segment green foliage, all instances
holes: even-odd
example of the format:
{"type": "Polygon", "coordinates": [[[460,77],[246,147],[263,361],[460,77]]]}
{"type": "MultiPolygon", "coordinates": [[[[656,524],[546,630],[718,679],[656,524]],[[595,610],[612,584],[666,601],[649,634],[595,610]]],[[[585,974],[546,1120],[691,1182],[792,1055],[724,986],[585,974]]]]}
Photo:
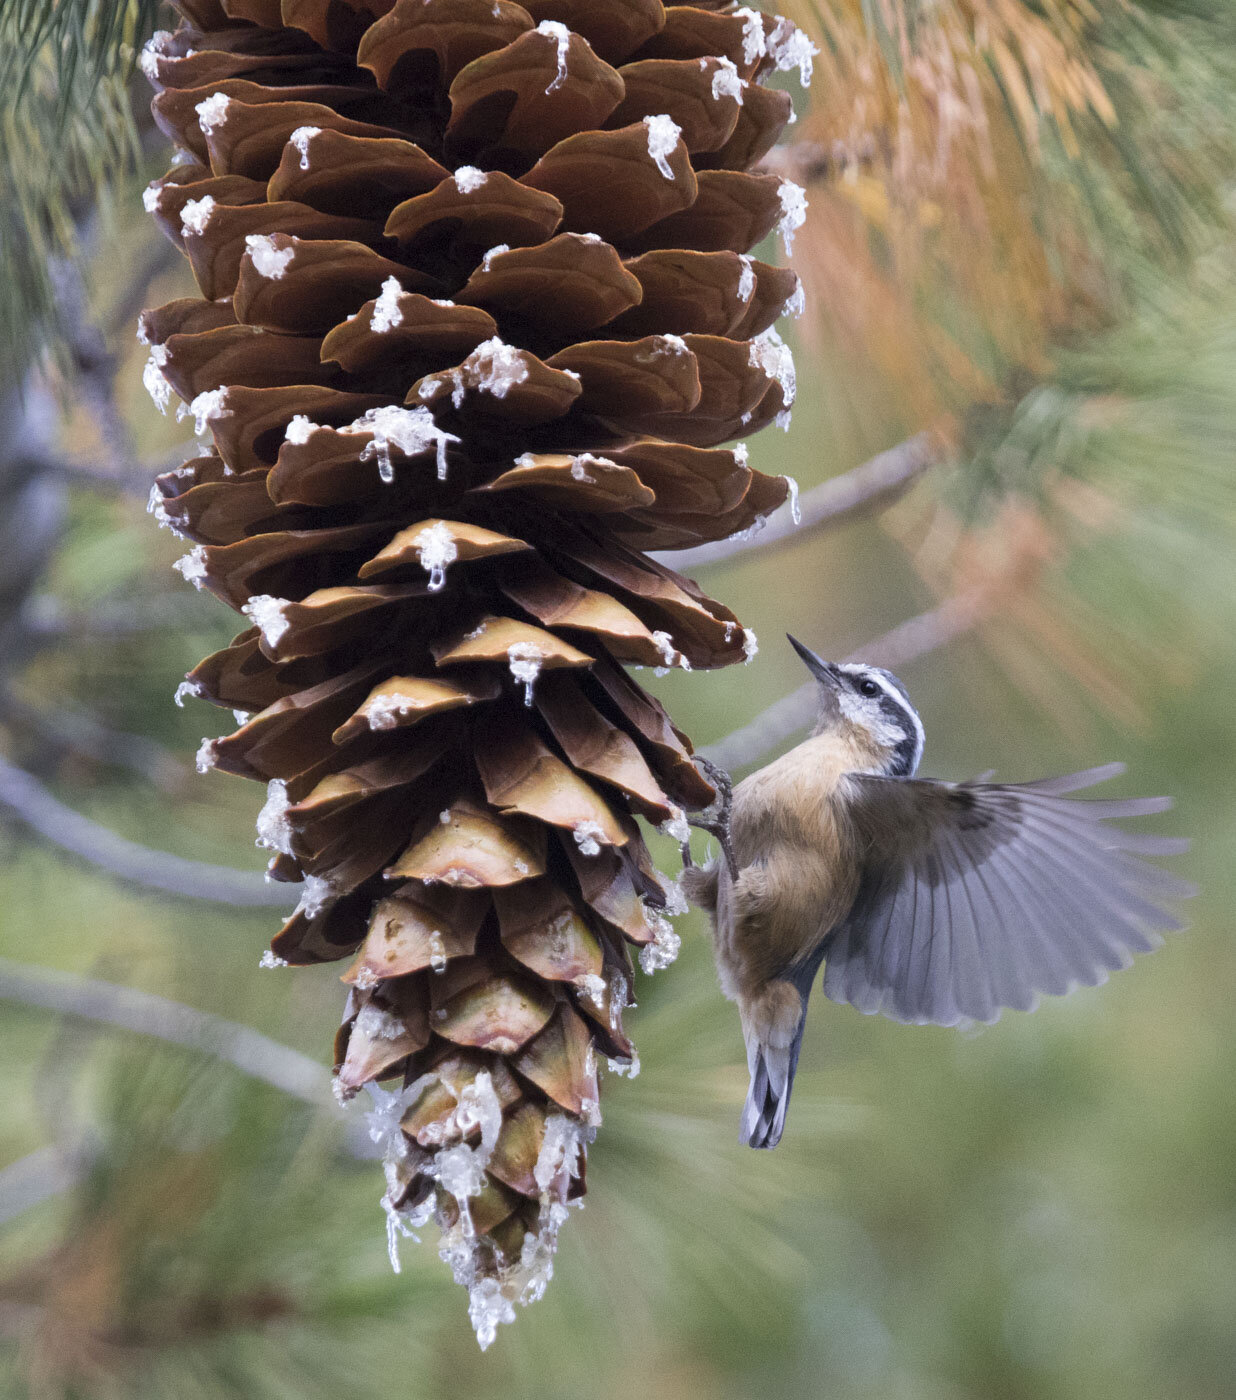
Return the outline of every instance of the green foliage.
{"type": "Polygon", "coordinates": [[[51,1254],[32,1257],[3,1284],[6,1300],[43,1317],[26,1334],[24,1364],[5,1393],[71,1397],[86,1393],[156,1399],[169,1395],[326,1398],[345,1392],[374,1400],[394,1393],[389,1379],[423,1354],[399,1319],[409,1306],[432,1310],[447,1284],[425,1270],[398,1288],[387,1264],[370,1191],[359,1190],[362,1167],[343,1156],[338,1123],[228,1069],[167,1049],[121,1041],[95,1062],[84,1107],[89,1160],[82,1182],[59,1207],[61,1243],[51,1254]],[[348,1347],[358,1319],[364,1319],[365,1338],[348,1347]]]}
{"type": "Polygon", "coordinates": [[[0,8],[0,270],[0,375],[17,377],[48,341],[64,356],[63,264],[78,257],[86,225],[108,220],[116,196],[127,188],[140,157],[130,79],[137,50],[151,32],[162,6],[155,0],[7,0],[0,8]]]}
{"type": "Polygon", "coordinates": [[[1223,238],[1185,274],[1167,278],[1151,265],[1140,270],[1130,316],[1117,328],[1058,355],[1053,380],[1034,386],[1009,410],[975,418],[971,439],[972,471],[959,482],[962,512],[1015,495],[1033,497],[1071,547],[1067,562],[1053,574],[1055,606],[1067,610],[1070,598],[1084,600],[1086,645],[1108,659],[1132,646],[1138,650],[1132,689],[1146,689],[1146,666],[1157,652],[1170,668],[1192,667],[1200,655],[1225,641],[1230,628],[1224,603],[1236,530],[1236,497],[1232,489],[1233,448],[1236,443],[1236,310],[1235,241],[1223,238]],[[1076,502],[1062,484],[1074,481],[1095,494],[1078,519],[1076,502]]]}
{"type": "Polygon", "coordinates": [[[842,462],[855,461],[928,425],[958,423],[959,461],[971,479],[973,504],[998,508],[1000,482],[984,475],[983,438],[1037,384],[1054,382],[1057,358],[1124,324],[1136,313],[1149,279],[1189,277],[1195,258],[1232,229],[1225,198],[1236,156],[1236,124],[1228,95],[1236,84],[1236,16],[1227,5],[1163,6],[1124,0],[1092,7],[1055,0],[1006,6],[962,0],[860,4],[860,0],[813,0],[800,6],[824,47],[803,134],[837,156],[810,192],[817,217],[803,231],[811,320],[803,338],[823,359],[830,407],[825,443],[842,462]]]}
{"type": "Polygon", "coordinates": [[[54,0],[7,0],[3,13],[5,46],[0,62],[0,85],[11,103],[24,98],[37,66],[46,60],[51,63],[63,105],[90,99],[95,82],[108,75],[127,72],[136,52],[166,8],[162,0],[54,0]]]}

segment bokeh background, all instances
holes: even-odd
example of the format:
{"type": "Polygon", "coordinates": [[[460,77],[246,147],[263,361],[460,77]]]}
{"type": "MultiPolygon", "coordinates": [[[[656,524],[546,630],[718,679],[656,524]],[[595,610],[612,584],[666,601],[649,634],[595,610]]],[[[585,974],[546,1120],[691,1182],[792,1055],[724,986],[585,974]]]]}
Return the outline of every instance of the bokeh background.
{"type": "Polygon", "coordinates": [[[773,165],[807,185],[811,212],[793,247],[808,311],[788,332],[799,361],[794,427],[752,443],[753,463],[813,488],[922,433],[931,463],[899,498],[698,570],[763,640],[750,667],[656,681],[677,722],[702,744],[715,742],[802,683],[786,629],[830,655],[853,653],[926,614],[902,671],[927,724],[927,773],[1027,777],[1125,758],[1121,792],[1174,792],[1179,806],[1156,828],[1195,837],[1179,868],[1201,885],[1189,930],[1103,987],[963,1033],[887,1024],[817,999],[786,1141],[773,1155],[738,1149],[735,1130],[746,1079],[737,1015],[720,996],[699,916],[684,918],[679,962],[637,988],[638,1079],[608,1078],[585,1210],[571,1214],[550,1291],[482,1356],[430,1236],[390,1273],[378,1200],[383,1185],[358,1123],[322,1100],[310,1060],[324,1067],[343,994],[332,970],[258,969],[279,912],[145,889],[198,878],[157,853],[257,872],[251,785],[193,773],[192,755],[214,713],[170,703],[183,672],[230,636],[228,616],[170,572],[180,548],[144,514],[151,477],[191,454],[187,425],[160,417],[144,393],[135,312],[184,292],[189,276],[141,214],[140,189],[165,161],[132,57],[152,27],[173,18],[150,0],[5,0],[0,9],[0,1108],[0,1395],[55,1400],[125,1397],[731,1397],[1010,1400],[1224,1400],[1236,1392],[1236,1070],[1232,768],[1236,743],[1236,236],[1236,17],[1229,0],[807,0],[786,6],[820,46],[813,84],[773,165]],[[200,1029],[177,1006],[223,1018],[200,1029]]]}

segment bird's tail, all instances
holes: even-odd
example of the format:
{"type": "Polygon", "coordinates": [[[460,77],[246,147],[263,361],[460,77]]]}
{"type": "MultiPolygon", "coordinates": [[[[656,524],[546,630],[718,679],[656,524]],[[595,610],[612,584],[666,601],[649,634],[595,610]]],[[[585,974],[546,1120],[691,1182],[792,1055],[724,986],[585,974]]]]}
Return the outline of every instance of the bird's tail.
{"type": "Polygon", "coordinates": [[[745,1025],[750,1084],[740,1123],[740,1140],[753,1148],[768,1149],[775,1147],[782,1136],[805,1027],[806,1001],[791,987],[782,983],[769,985],[792,994],[797,1011],[793,1010],[788,998],[784,998],[781,1012],[757,1030],[754,1025],[745,1025]]]}
{"type": "Polygon", "coordinates": [[[805,1021],[804,1014],[789,1046],[784,1049],[753,1041],[749,1049],[750,1085],[741,1120],[740,1140],[753,1148],[770,1149],[777,1145],[782,1135],[797,1066],[805,1021]]]}

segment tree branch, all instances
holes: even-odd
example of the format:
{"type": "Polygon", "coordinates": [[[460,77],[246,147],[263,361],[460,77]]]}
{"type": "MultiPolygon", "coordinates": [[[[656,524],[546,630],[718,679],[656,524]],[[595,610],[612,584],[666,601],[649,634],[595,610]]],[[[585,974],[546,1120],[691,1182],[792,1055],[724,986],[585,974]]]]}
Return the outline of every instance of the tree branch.
{"type": "Polygon", "coordinates": [[[71,364],[71,383],[77,397],[84,403],[99,434],[103,450],[89,455],[55,454],[38,464],[39,469],[97,489],[115,491],[145,500],[154,477],[181,464],[186,457],[183,448],[174,449],[163,462],[143,463],[138,458],[132,429],[117,401],[116,379],[121,357],[110,347],[110,339],[134,320],[153,278],[180,262],[176,249],[162,238],[146,240],[138,251],[135,270],[110,317],[106,333],[89,315],[87,291],[78,262],[62,257],[52,258],[49,269],[71,364]]]}
{"type": "MultiPolygon", "coordinates": [[[[132,336],[133,326],[147,302],[150,285],[157,279],[182,267],[181,251],[166,238],[156,234],[143,239],[134,258],[124,290],[110,310],[103,328],[105,334],[109,339],[118,336],[132,336]]],[[[156,138],[152,144],[161,150],[166,139],[156,126],[145,134],[156,138]]]]}
{"type": "Polygon", "coordinates": [[[801,497],[797,523],[788,502],[770,516],[756,535],[733,537],[684,550],[663,552],[652,556],[681,573],[712,565],[750,551],[764,551],[782,544],[796,543],[813,531],[842,525],[856,516],[884,508],[906,491],[923,473],[944,459],[943,442],[932,432],[923,432],[857,467],[810,490],[801,497]]]}
{"type": "MultiPolygon", "coordinates": [[[[335,1110],[330,1072],[317,1061],[244,1025],[184,1005],[158,995],[100,980],[0,958],[0,998],[49,1011],[56,1015],[77,1017],[193,1050],[226,1063],[242,1073],[315,1108],[335,1110]]],[[[88,1141],[75,1147],[49,1146],[38,1150],[0,1170],[0,1224],[77,1184],[92,1155],[88,1141]]],[[[378,1155],[362,1121],[353,1115],[345,1123],[344,1144],[350,1156],[368,1160],[378,1155]]]]}
{"type": "Polygon", "coordinates": [[[132,430],[119,407],[114,390],[119,358],[108,346],[102,331],[89,316],[87,293],[79,264],[69,257],[53,257],[49,264],[49,273],[64,326],[66,346],[70,353],[76,390],[89,408],[109,459],[119,464],[135,460],[135,448],[132,430]]]}
{"type": "Polygon", "coordinates": [[[37,1149],[0,1170],[0,1226],[47,1200],[68,1190],[80,1180],[85,1164],[83,1153],[74,1153],[54,1144],[37,1149]]]}
{"type": "Polygon", "coordinates": [[[154,459],[117,458],[104,454],[77,455],[49,449],[38,455],[24,459],[29,471],[77,486],[147,502],[155,477],[177,468],[197,454],[194,439],[188,439],[154,459]]]}
{"type": "Polygon", "coordinates": [[[0,997],[57,1014],[80,1017],[202,1052],[295,1098],[319,1108],[333,1104],[328,1070],[317,1061],[250,1028],[138,989],[0,958],[0,997]]]}
{"type": "Polygon", "coordinates": [[[101,492],[139,500],[147,499],[156,470],[146,474],[140,466],[129,466],[103,455],[78,456],[54,452],[35,464],[37,471],[73,485],[101,492]]]}
{"type": "Polygon", "coordinates": [[[95,762],[127,769],[141,777],[161,791],[169,794],[183,791],[189,778],[189,768],[164,746],[142,735],[112,729],[87,713],[61,709],[41,709],[12,693],[0,691],[0,718],[25,728],[53,747],[69,750],[95,762]]]}
{"type": "Polygon", "coordinates": [[[163,593],[156,596],[99,603],[88,609],[69,611],[51,592],[32,595],[25,608],[24,621],[27,632],[41,640],[72,638],[76,640],[135,635],[159,628],[173,626],[188,630],[201,626],[200,596],[194,591],[183,597],[177,592],[163,593]]]}
{"type": "MultiPolygon", "coordinates": [[[[957,597],[903,623],[846,658],[850,661],[860,660],[894,669],[941,647],[973,628],[989,612],[989,604],[976,597],[957,597]]],[[[816,719],[816,683],[809,682],[773,704],[745,725],[700,750],[702,756],[729,772],[751,765],[796,732],[809,726],[816,719]]]]}
{"type": "Polygon", "coordinates": [[[0,757],[0,808],[5,808],[47,841],[128,883],[181,897],[249,907],[288,907],[289,892],[277,884],[267,884],[261,874],[200,862],[142,846],[122,837],[59,802],[31,775],[0,757]]]}

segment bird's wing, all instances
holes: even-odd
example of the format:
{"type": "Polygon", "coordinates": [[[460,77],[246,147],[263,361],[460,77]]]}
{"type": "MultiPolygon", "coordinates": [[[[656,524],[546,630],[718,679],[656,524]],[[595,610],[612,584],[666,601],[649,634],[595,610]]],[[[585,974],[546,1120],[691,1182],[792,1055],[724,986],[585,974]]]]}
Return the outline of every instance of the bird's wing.
{"type": "Polygon", "coordinates": [[[1135,856],[1176,853],[1188,842],[1131,833],[1106,825],[1107,820],[1163,811],[1171,804],[1166,798],[1076,802],[1065,795],[1115,776],[1123,766],[1110,765],[1056,779],[1019,785],[892,779],[853,775],[858,794],[853,810],[864,868],[855,905],[825,944],[825,995],[901,1021],[953,1025],[962,1020],[993,1021],[1003,1008],[1032,1009],[1040,993],[1063,994],[1077,985],[1095,985],[1159,943],[1158,931],[1182,927],[1159,902],[1193,894],[1192,887],[1135,856]]]}

